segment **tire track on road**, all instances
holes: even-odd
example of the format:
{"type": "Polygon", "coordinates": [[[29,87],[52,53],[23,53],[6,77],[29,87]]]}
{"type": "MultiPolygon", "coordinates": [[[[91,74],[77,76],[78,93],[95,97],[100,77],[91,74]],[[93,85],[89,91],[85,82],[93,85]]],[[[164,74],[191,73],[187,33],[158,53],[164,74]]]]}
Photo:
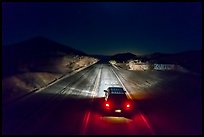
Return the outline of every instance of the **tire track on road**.
{"type": "MultiPolygon", "coordinates": [[[[150,124],[150,121],[149,123],[147,119],[141,111],[141,109],[140,111],[138,107],[139,116],[140,115],[147,127],[152,135],[155,135],[155,132],[150,124]]],[[[131,97],[129,92],[123,83],[120,79],[119,77],[113,69],[112,67],[111,69],[112,71],[115,75],[123,87],[126,91],[128,97],[132,100],[133,100],[132,97],[131,97]]]]}

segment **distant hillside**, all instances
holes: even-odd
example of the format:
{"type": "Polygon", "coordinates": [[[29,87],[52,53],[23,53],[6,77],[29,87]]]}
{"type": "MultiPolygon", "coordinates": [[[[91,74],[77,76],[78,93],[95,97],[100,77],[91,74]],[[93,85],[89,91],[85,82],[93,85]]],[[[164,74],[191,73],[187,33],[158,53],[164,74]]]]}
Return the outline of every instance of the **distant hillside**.
{"type": "Polygon", "coordinates": [[[56,42],[43,37],[36,37],[22,42],[16,43],[17,44],[3,46],[3,54],[7,54],[5,55],[6,57],[8,53],[10,57],[15,57],[15,59],[21,59],[22,61],[26,61],[26,59],[30,61],[30,59],[35,58],[33,59],[45,57],[47,58],[54,55],[55,56],[57,56],[66,54],[81,55],[86,55],[86,54],[82,52],[75,49],[69,47],[65,45],[60,44],[56,42]],[[25,57],[27,58],[24,58],[25,57]]]}
{"type": "Polygon", "coordinates": [[[97,62],[98,60],[91,56],[89,56],[82,52],[64,45],[58,43],[48,39],[41,37],[38,37],[22,42],[16,44],[3,46],[3,69],[2,90],[2,94],[4,102],[8,102],[32,92],[37,90],[50,84],[56,80],[65,76],[69,74],[74,73],[83,69],[97,62]]]}
{"type": "Polygon", "coordinates": [[[118,53],[120,54],[111,55],[113,56],[109,55],[92,55],[93,57],[98,58],[99,58],[101,63],[108,63],[108,61],[112,60],[116,60],[118,62],[125,62],[131,59],[136,59],[140,56],[137,56],[131,53],[118,53]]]}
{"type": "Polygon", "coordinates": [[[43,37],[35,37],[35,38],[11,45],[9,45],[3,46],[2,50],[3,56],[3,76],[7,75],[11,75],[19,72],[16,72],[19,67],[30,64],[42,64],[51,59],[56,58],[62,57],[66,55],[73,56],[79,55],[80,56],[85,56],[86,54],[82,52],[64,45],[60,44],[56,42],[43,37]]]}
{"type": "Polygon", "coordinates": [[[109,61],[110,60],[116,60],[116,61],[121,63],[123,62],[127,63],[128,60],[134,60],[138,59],[144,62],[154,63],[171,64],[177,64],[182,66],[194,72],[196,72],[201,73],[202,69],[202,51],[200,50],[190,50],[192,51],[188,51],[177,53],[168,54],[164,53],[159,53],[159,52],[151,54],[145,55],[140,56],[132,54],[133,53],[129,53],[115,54],[117,55],[107,57],[109,61]]]}
{"type": "Polygon", "coordinates": [[[201,73],[202,67],[202,51],[200,50],[191,50],[193,51],[188,51],[177,53],[172,54],[154,53],[149,55],[143,56],[143,59],[153,63],[162,63],[173,64],[177,64],[182,66],[192,71],[201,73]]]}
{"type": "Polygon", "coordinates": [[[139,57],[131,53],[121,53],[119,54],[118,54],[111,56],[110,57],[111,60],[117,60],[115,61],[119,62],[127,61],[131,59],[136,59],[139,57]]]}

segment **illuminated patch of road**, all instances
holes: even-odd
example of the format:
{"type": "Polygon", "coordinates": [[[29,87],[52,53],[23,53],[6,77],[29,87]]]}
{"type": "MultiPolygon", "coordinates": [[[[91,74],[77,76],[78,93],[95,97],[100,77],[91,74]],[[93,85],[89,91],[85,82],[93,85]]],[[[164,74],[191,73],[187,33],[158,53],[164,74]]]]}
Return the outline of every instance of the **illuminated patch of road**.
{"type": "Polygon", "coordinates": [[[132,99],[132,98],[129,93],[128,91],[120,79],[113,69],[111,68],[112,71],[115,75],[121,84],[125,91],[126,91],[128,92],[126,92],[128,97],[131,99],[132,99]]]}
{"type": "Polygon", "coordinates": [[[111,116],[107,116],[105,117],[101,117],[101,121],[102,120],[105,122],[116,124],[127,123],[133,121],[124,117],[117,117],[111,116]]]}
{"type": "Polygon", "coordinates": [[[104,90],[108,88],[109,87],[120,87],[121,85],[113,73],[110,69],[110,67],[103,67],[101,78],[98,92],[98,97],[104,97],[104,90]]]}
{"type": "MultiPolygon", "coordinates": [[[[81,132],[83,135],[87,133],[86,132],[88,125],[91,113],[91,112],[89,109],[87,112],[86,110],[85,116],[84,116],[82,125],[81,132]]],[[[97,92],[99,85],[101,75],[101,71],[102,71],[100,66],[99,72],[97,76],[96,81],[95,81],[93,89],[91,93],[92,93],[91,97],[92,97],[93,100],[94,98],[97,94],[97,92]]]]}
{"type": "Polygon", "coordinates": [[[113,63],[112,66],[116,68],[118,70],[119,70],[113,63]]]}
{"type": "Polygon", "coordinates": [[[92,98],[94,98],[97,94],[97,93],[99,86],[101,75],[102,69],[100,66],[100,69],[95,82],[92,92],[92,98]]]}
{"type": "Polygon", "coordinates": [[[80,97],[90,97],[90,98],[97,95],[95,92],[90,92],[92,91],[88,90],[83,89],[83,90],[72,87],[73,88],[68,89],[71,91],[69,95],[69,96],[72,95],[76,95],[80,97]]]}

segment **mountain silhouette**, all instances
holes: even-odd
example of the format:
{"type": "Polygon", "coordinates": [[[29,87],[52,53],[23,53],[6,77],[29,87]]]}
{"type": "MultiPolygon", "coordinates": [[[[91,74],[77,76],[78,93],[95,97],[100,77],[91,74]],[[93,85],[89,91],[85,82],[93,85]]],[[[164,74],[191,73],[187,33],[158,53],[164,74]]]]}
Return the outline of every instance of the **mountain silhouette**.
{"type": "Polygon", "coordinates": [[[58,43],[47,38],[38,36],[25,41],[20,42],[15,44],[9,45],[4,45],[2,49],[3,57],[3,75],[11,74],[15,73],[17,67],[25,65],[32,63],[41,62],[47,62],[55,58],[62,57],[65,55],[74,56],[85,56],[86,54],[78,50],[72,48],[68,46],[61,44],[58,43]]]}

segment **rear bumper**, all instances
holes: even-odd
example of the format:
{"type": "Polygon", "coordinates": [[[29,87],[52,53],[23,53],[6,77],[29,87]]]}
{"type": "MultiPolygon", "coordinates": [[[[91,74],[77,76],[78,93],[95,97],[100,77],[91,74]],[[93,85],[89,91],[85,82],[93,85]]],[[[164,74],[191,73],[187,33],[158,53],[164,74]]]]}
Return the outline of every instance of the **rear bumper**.
{"type": "Polygon", "coordinates": [[[132,110],[117,109],[113,109],[109,110],[111,109],[107,109],[105,110],[104,111],[104,115],[107,116],[119,116],[124,117],[129,116],[127,117],[134,115],[134,111],[132,110]]]}

